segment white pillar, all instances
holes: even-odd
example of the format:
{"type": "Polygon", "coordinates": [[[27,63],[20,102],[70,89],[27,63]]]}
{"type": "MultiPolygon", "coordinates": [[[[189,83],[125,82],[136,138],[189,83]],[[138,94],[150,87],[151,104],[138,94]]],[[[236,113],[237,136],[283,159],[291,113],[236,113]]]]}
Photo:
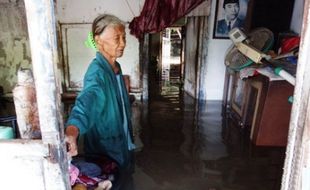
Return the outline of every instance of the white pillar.
{"type": "Polygon", "coordinates": [[[49,145],[49,157],[44,160],[44,177],[46,186],[45,190],[61,190],[70,189],[68,173],[67,160],[64,139],[63,124],[60,112],[60,99],[59,86],[57,86],[57,79],[55,75],[56,71],[56,66],[58,61],[57,50],[57,43],[53,0],[25,0],[26,13],[27,17],[28,30],[30,42],[32,63],[36,89],[38,109],[39,113],[40,127],[42,135],[42,142],[49,145]]]}

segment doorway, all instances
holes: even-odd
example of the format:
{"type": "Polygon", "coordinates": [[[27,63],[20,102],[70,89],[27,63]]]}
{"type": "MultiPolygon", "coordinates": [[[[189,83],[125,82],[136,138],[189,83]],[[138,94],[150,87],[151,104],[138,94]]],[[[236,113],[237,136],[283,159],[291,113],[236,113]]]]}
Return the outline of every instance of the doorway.
{"type": "Polygon", "coordinates": [[[182,77],[182,75],[181,70],[183,57],[182,56],[182,28],[180,27],[171,27],[164,29],[161,33],[161,48],[160,50],[161,80],[165,82],[174,82],[179,81],[182,77]]]}
{"type": "Polygon", "coordinates": [[[151,35],[150,46],[150,61],[149,74],[150,78],[149,82],[150,96],[152,93],[152,89],[158,89],[161,95],[167,94],[170,90],[179,92],[182,88],[183,72],[184,65],[183,40],[182,29],[181,25],[176,27],[169,27],[158,33],[151,35]]]}

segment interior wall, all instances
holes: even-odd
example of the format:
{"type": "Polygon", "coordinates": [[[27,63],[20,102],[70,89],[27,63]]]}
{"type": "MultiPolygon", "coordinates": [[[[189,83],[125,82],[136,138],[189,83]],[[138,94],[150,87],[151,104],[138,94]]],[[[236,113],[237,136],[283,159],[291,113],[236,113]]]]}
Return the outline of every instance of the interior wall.
{"type": "Polygon", "coordinates": [[[294,5],[294,10],[292,16],[291,23],[291,27],[290,25],[291,30],[299,34],[301,34],[302,23],[303,19],[304,5],[304,0],[295,0],[294,5]]]}
{"type": "MultiPolygon", "coordinates": [[[[31,68],[31,57],[27,27],[27,21],[25,12],[24,1],[0,0],[0,73],[0,85],[4,87],[4,92],[6,93],[11,92],[16,82],[16,76],[18,68],[31,68]]],[[[59,24],[81,23],[90,24],[96,16],[102,13],[108,13],[113,14],[119,17],[123,20],[127,22],[131,21],[134,16],[138,16],[144,4],[144,0],[130,0],[128,6],[127,1],[121,0],[95,0],[91,1],[77,0],[58,0],[55,5],[56,5],[55,13],[59,24]]],[[[123,73],[131,76],[131,86],[138,89],[140,86],[139,53],[139,42],[135,37],[129,34],[129,30],[127,28],[127,47],[125,50],[124,55],[119,61],[121,64],[123,69],[123,73]]],[[[79,38],[79,39],[74,38],[70,40],[82,42],[83,44],[86,39],[86,34],[84,39],[79,38]]],[[[72,52],[79,52],[81,56],[84,52],[82,48],[72,52]]],[[[75,61],[75,67],[79,69],[79,63],[75,61]]],[[[80,77],[81,81],[85,72],[80,72],[82,73],[80,77]]],[[[93,54],[90,55],[89,61],[93,58],[93,54]]],[[[82,45],[83,49],[86,46],[82,45]]],[[[72,41],[68,41],[70,44],[72,41]]]]}
{"type": "Polygon", "coordinates": [[[206,58],[207,65],[205,79],[204,78],[205,82],[206,99],[209,100],[221,100],[223,95],[224,82],[225,70],[224,60],[226,53],[227,48],[233,43],[229,40],[225,39],[213,39],[212,37],[214,25],[214,21],[216,6],[216,1],[212,1],[211,8],[211,13],[209,18],[208,35],[209,33],[208,40],[208,47],[207,60],[206,58]]]}
{"type": "MultiPolygon", "coordinates": [[[[67,25],[82,24],[89,25],[89,31],[91,31],[90,24],[99,14],[106,13],[115,15],[127,23],[131,21],[133,17],[139,15],[144,3],[144,0],[134,0],[128,1],[129,5],[123,0],[95,0],[91,1],[77,0],[58,0],[56,4],[56,13],[57,19],[60,25],[67,25]]],[[[139,42],[135,37],[129,34],[128,25],[127,26],[127,38],[126,36],[127,44],[123,57],[118,60],[122,67],[123,74],[130,75],[131,83],[131,88],[139,88],[140,86],[139,54],[139,42]]],[[[74,76],[75,80],[73,82],[82,80],[87,68],[85,65],[85,60],[91,61],[94,56],[94,52],[85,50],[83,52],[84,42],[87,38],[87,31],[80,35],[70,35],[66,40],[66,45],[76,49],[74,49],[73,54],[68,54],[64,56],[75,57],[75,52],[79,52],[79,56],[84,53],[84,58],[79,60],[75,59],[74,62],[74,70],[80,70],[80,76],[74,76]],[[73,46],[71,45],[79,41],[80,46],[73,46]],[[85,38],[81,39],[82,34],[85,38]]],[[[68,60],[66,57],[65,61],[68,60]]],[[[72,64],[70,63],[65,63],[66,64],[72,64]]],[[[70,26],[74,28],[74,26],[70,26]]]]}
{"type": "Polygon", "coordinates": [[[20,67],[26,68],[30,68],[31,66],[30,46],[28,40],[28,36],[25,10],[24,1],[18,1],[0,0],[0,58],[0,86],[3,86],[5,94],[11,92],[17,80],[17,72],[20,67]]]}
{"type": "Polygon", "coordinates": [[[125,0],[93,0],[89,1],[81,0],[57,0],[56,7],[57,16],[59,21],[63,23],[91,23],[98,14],[107,13],[113,14],[117,16],[121,19],[126,22],[130,22],[134,16],[138,16],[139,15],[144,3],[144,0],[132,0],[128,1],[129,5],[127,4],[125,0]]]}

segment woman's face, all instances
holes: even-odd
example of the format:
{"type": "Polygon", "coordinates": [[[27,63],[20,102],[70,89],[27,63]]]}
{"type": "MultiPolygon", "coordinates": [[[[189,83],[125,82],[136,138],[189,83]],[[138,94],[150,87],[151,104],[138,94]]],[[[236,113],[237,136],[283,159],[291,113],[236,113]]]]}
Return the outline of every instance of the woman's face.
{"type": "Polygon", "coordinates": [[[111,59],[115,59],[122,56],[126,45],[126,38],[125,27],[121,25],[118,25],[114,26],[107,26],[103,32],[96,38],[97,46],[99,50],[106,58],[111,59]]]}

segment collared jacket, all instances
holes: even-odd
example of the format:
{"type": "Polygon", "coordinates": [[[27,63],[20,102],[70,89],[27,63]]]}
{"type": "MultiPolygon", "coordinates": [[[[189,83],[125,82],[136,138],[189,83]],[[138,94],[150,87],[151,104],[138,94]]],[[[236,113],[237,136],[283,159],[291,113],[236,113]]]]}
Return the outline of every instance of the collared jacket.
{"type": "MultiPolygon", "coordinates": [[[[123,120],[127,119],[129,133],[132,138],[131,111],[128,95],[123,78],[121,81],[121,88],[124,99],[124,107],[123,107],[116,75],[111,66],[101,53],[97,52],[96,57],[89,66],[84,78],[84,84],[83,89],[78,96],[67,122],[67,126],[72,125],[76,126],[79,130],[79,134],[84,136],[84,149],[85,155],[98,156],[106,155],[116,161],[122,169],[130,163],[130,154],[128,148],[128,140],[124,131],[123,120]],[[124,118],[123,114],[124,108],[127,115],[127,118],[124,118]]],[[[120,68],[120,64],[116,64],[120,68]]],[[[122,74],[120,69],[120,75],[122,74]]]]}
{"type": "MultiPolygon", "coordinates": [[[[228,35],[229,32],[227,23],[225,19],[223,19],[218,21],[217,22],[217,26],[216,33],[222,35],[228,35]]],[[[238,18],[236,20],[231,27],[231,29],[232,29],[236,27],[243,27],[244,21],[242,19],[238,18]]]]}

